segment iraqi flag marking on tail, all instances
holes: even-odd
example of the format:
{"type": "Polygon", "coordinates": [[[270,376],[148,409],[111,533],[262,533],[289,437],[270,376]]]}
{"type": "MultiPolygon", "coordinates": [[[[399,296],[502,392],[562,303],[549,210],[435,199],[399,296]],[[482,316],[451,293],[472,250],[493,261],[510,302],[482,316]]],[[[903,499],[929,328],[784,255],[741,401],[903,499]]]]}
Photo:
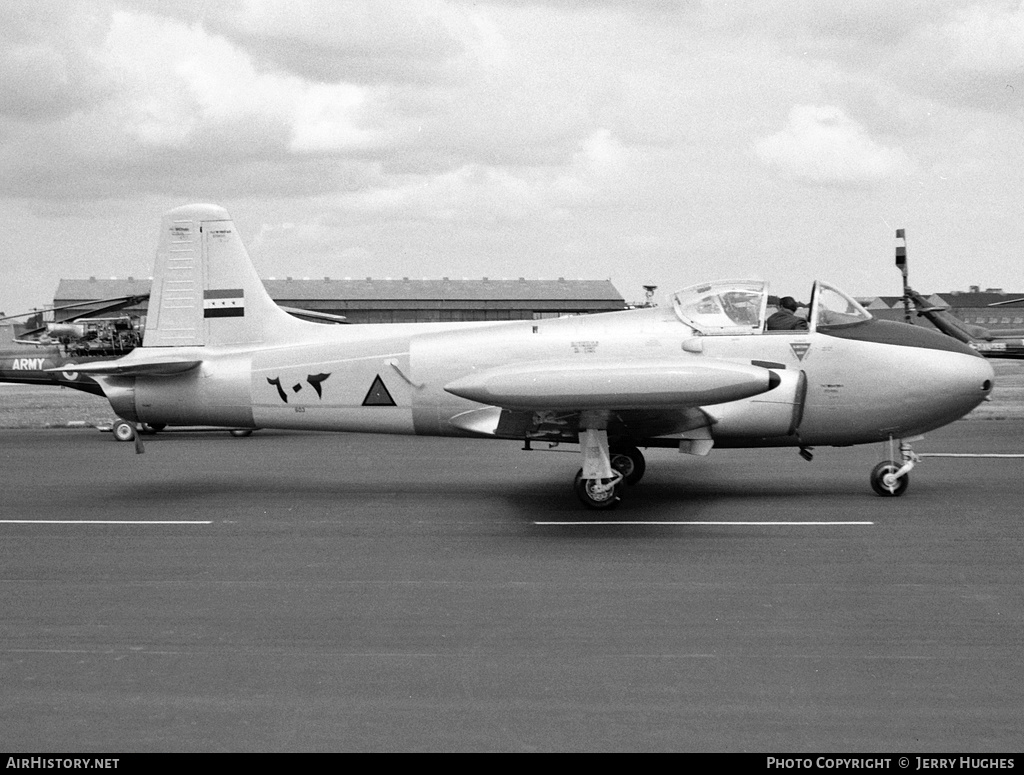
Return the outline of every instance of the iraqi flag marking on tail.
{"type": "Polygon", "coordinates": [[[222,289],[220,290],[204,290],[204,318],[233,317],[244,317],[244,289],[222,289]]]}

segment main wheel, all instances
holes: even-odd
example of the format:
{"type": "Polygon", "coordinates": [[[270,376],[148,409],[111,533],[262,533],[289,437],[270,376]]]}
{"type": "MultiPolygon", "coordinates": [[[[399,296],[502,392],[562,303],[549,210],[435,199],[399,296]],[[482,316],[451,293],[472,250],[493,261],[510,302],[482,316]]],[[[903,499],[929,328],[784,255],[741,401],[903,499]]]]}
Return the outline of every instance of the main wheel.
{"type": "Polygon", "coordinates": [[[237,437],[248,437],[253,433],[252,429],[234,429],[230,430],[230,435],[237,437]]]}
{"type": "Polygon", "coordinates": [[[610,462],[612,467],[623,476],[623,481],[628,485],[636,485],[644,475],[646,466],[644,456],[637,447],[630,445],[615,445],[610,450],[610,462]]]}
{"type": "Polygon", "coordinates": [[[119,419],[113,423],[111,430],[116,441],[121,442],[129,442],[135,439],[136,431],[132,423],[119,419]]]}
{"type": "Polygon", "coordinates": [[[892,460],[881,462],[873,468],[870,477],[871,486],[878,495],[885,497],[896,497],[902,495],[909,485],[909,475],[905,474],[897,480],[892,478],[901,466],[892,460]]]}
{"type": "MultiPolygon", "coordinates": [[[[576,474],[574,485],[574,490],[583,504],[592,509],[602,510],[614,508],[620,499],[618,493],[620,484],[607,489],[599,488],[597,480],[584,479],[582,475],[582,468],[576,474]]],[[[611,480],[601,480],[602,484],[611,480]]]]}

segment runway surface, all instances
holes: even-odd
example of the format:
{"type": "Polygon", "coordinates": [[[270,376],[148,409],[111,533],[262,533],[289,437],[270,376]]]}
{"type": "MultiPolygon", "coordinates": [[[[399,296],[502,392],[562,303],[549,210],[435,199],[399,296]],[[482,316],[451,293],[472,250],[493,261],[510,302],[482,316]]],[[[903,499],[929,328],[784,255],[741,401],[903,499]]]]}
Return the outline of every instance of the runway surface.
{"type": "MultiPolygon", "coordinates": [[[[608,517],[617,524],[597,525],[571,492],[578,454],[519,451],[518,443],[264,432],[240,440],[223,433],[166,433],[147,440],[144,456],[94,430],[4,430],[0,432],[0,661],[0,749],[41,752],[224,751],[531,751],[1018,752],[1024,739],[1024,541],[1021,458],[928,458],[915,469],[907,495],[886,500],[871,493],[867,473],[883,456],[881,446],[821,450],[809,464],[793,451],[714,451],[707,459],[650,449],[647,476],[608,517]]],[[[917,452],[1024,453],[1024,421],[961,421],[915,445],[917,452]]]]}

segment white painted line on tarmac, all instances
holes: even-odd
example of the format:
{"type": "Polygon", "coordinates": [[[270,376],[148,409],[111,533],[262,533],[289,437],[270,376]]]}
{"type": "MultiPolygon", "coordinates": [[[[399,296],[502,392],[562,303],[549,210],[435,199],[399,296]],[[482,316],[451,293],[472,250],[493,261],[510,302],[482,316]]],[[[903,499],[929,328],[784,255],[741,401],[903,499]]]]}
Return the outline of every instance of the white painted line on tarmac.
{"type": "Polygon", "coordinates": [[[547,526],[608,526],[612,525],[631,526],[797,526],[870,526],[876,524],[872,521],[611,521],[600,520],[596,521],[535,521],[534,525],[547,526]]]}
{"type": "Polygon", "coordinates": [[[953,458],[1024,458],[1024,453],[919,453],[919,457],[926,458],[936,458],[940,457],[953,458]]]}
{"type": "Polygon", "coordinates": [[[72,525],[210,525],[213,521],[183,520],[41,520],[19,519],[0,519],[0,524],[49,524],[72,525]]]}

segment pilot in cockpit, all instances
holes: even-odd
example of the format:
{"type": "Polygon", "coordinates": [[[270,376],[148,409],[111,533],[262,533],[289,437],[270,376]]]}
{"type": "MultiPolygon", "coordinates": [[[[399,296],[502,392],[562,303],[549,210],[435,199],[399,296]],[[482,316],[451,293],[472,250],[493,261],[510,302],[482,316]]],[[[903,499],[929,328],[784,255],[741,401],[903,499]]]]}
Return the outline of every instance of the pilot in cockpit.
{"type": "Polygon", "coordinates": [[[808,330],[808,323],[806,319],[795,314],[799,307],[803,306],[790,296],[780,298],[778,311],[767,318],[766,325],[766,330],[772,331],[795,330],[808,330]]]}

